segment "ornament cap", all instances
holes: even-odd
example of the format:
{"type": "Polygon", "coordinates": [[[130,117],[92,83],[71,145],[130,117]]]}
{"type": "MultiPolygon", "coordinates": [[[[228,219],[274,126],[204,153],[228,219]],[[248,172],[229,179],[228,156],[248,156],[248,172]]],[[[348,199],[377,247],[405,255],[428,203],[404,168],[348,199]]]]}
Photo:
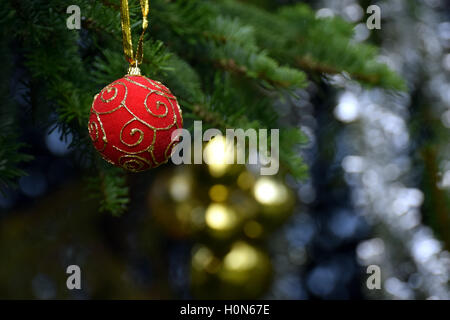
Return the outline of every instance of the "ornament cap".
{"type": "Polygon", "coordinates": [[[136,65],[134,66],[130,66],[128,69],[128,75],[133,76],[139,76],[141,75],[141,71],[139,67],[136,65]]]}

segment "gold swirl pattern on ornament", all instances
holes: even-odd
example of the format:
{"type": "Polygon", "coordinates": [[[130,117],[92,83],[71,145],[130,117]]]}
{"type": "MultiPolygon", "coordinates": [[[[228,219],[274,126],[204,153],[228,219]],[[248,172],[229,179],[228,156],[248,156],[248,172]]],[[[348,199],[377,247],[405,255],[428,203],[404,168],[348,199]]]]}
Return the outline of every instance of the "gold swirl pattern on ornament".
{"type": "Polygon", "coordinates": [[[139,121],[135,118],[134,118],[129,121],[121,128],[120,135],[120,141],[124,144],[129,147],[134,147],[140,145],[144,139],[144,132],[141,130],[137,128],[132,128],[130,132],[130,136],[134,136],[137,132],[139,135],[137,142],[130,144],[124,141],[123,136],[123,132],[124,130],[127,126],[135,121],[139,121]]]}
{"type": "Polygon", "coordinates": [[[162,114],[157,114],[153,113],[147,105],[147,101],[150,96],[151,96],[152,92],[150,92],[147,96],[144,101],[144,105],[148,113],[155,117],[159,118],[163,118],[167,116],[169,111],[169,109],[165,103],[160,101],[157,101],[156,107],[157,111],[161,105],[163,105],[165,109],[165,112],[162,114]]]}
{"type": "Polygon", "coordinates": [[[151,167],[151,163],[147,160],[145,158],[134,155],[124,155],[119,158],[119,165],[123,167],[123,168],[132,172],[139,172],[143,170],[146,166],[151,167]]]}
{"type": "Polygon", "coordinates": [[[172,154],[174,150],[174,147],[180,142],[176,139],[174,139],[167,147],[164,153],[165,158],[168,159],[172,154]],[[171,150],[170,154],[168,154],[170,149],[170,152],[171,150]]]}
{"type": "MultiPolygon", "coordinates": [[[[172,123],[165,127],[161,128],[155,127],[141,119],[135,114],[124,104],[123,105],[124,108],[135,118],[140,122],[149,128],[153,130],[158,131],[168,130],[172,128],[173,126],[177,124],[177,118],[172,101],[170,100],[175,100],[176,102],[176,98],[165,95],[152,89],[145,86],[141,86],[151,91],[150,94],[153,93],[166,97],[171,106],[172,111],[173,115],[173,119],[172,123]]],[[[139,83],[133,81],[126,78],[126,79],[132,83],[137,84],[139,83]]]]}
{"type": "Polygon", "coordinates": [[[92,122],[89,123],[88,126],[89,133],[92,138],[94,132],[95,135],[95,138],[91,140],[93,140],[93,142],[97,142],[99,138],[99,129],[97,123],[92,121],[92,122]]]}
{"type": "Polygon", "coordinates": [[[115,165],[115,163],[109,159],[107,158],[102,154],[100,154],[103,159],[107,162],[113,165],[115,165]]]}
{"type": "Polygon", "coordinates": [[[164,92],[164,93],[172,95],[168,88],[164,86],[161,82],[154,80],[153,80],[146,78],[146,81],[150,83],[150,84],[154,86],[159,90],[164,92]]]}
{"type": "Polygon", "coordinates": [[[96,123],[94,120],[89,120],[88,124],[88,128],[90,136],[94,143],[98,142],[99,138],[99,125],[102,132],[102,137],[103,145],[102,149],[99,149],[100,153],[106,149],[108,141],[107,138],[104,128],[98,113],[95,110],[94,105],[96,100],[99,95],[98,93],[94,98],[91,109],[92,109],[97,121],[96,123]],[[95,129],[95,138],[92,138],[92,134],[95,129]]]}
{"type": "MultiPolygon", "coordinates": [[[[157,132],[153,131],[153,138],[151,143],[150,144],[146,149],[135,152],[126,151],[116,146],[113,146],[114,149],[120,152],[131,155],[136,155],[141,154],[147,152],[152,152],[153,150],[154,145],[156,141],[156,133],[157,132]]],[[[142,141],[144,139],[143,132],[139,143],[132,146],[130,144],[130,147],[138,146],[142,141]]],[[[121,135],[120,138],[121,142],[125,144],[126,146],[126,144],[123,140],[121,135]]],[[[138,129],[141,133],[143,131],[141,130],[136,128],[137,131],[138,129]]],[[[139,120],[133,119],[131,120],[133,121],[137,121],[139,120]]],[[[123,131],[123,129],[126,125],[122,128],[123,131]]]]}
{"type": "Polygon", "coordinates": [[[103,125],[99,116],[99,114],[96,114],[97,121],[99,122],[101,130],[103,135],[102,138],[103,143],[104,141],[104,145],[103,148],[99,151],[104,151],[106,149],[108,142],[105,130],[104,129],[103,125]]]}
{"type": "Polygon", "coordinates": [[[144,77],[149,83],[157,88],[158,90],[157,90],[155,90],[145,85],[140,83],[133,80],[128,77],[125,77],[125,80],[133,84],[150,91],[150,92],[164,97],[170,100],[170,99],[174,100],[172,99],[177,99],[172,95],[166,90],[165,90],[158,85],[153,84],[150,79],[144,77]],[[162,91],[157,91],[160,90],[162,91]]]}
{"type": "Polygon", "coordinates": [[[118,93],[118,89],[116,87],[108,86],[106,89],[101,92],[101,100],[106,103],[108,103],[112,101],[117,97],[118,93]],[[110,93],[113,89],[114,93],[112,97],[108,99],[106,99],[104,98],[104,94],[105,92],[110,93]]]}
{"type": "Polygon", "coordinates": [[[101,112],[93,108],[93,111],[98,115],[111,114],[123,107],[127,98],[128,94],[128,89],[124,82],[115,82],[109,85],[101,91],[100,96],[101,101],[105,103],[109,103],[113,101],[117,98],[118,94],[119,91],[117,87],[114,87],[114,85],[120,85],[124,87],[125,91],[124,96],[122,100],[117,107],[111,110],[107,111],[101,112]],[[105,92],[109,93],[112,91],[114,91],[113,97],[106,99],[104,97],[105,92]]]}
{"type": "MultiPolygon", "coordinates": [[[[150,144],[136,151],[132,152],[124,150],[120,146],[112,145],[114,149],[125,154],[119,158],[119,165],[125,169],[134,172],[138,172],[148,167],[156,167],[168,162],[169,152],[178,141],[172,141],[166,148],[164,152],[165,161],[157,162],[154,152],[154,148],[157,132],[171,129],[175,126],[180,129],[180,125],[177,120],[180,115],[181,127],[183,122],[182,116],[182,112],[177,100],[166,87],[157,81],[153,81],[145,77],[141,77],[157,90],[146,85],[135,81],[127,76],[124,77],[125,81],[145,89],[149,91],[143,103],[148,114],[155,118],[162,119],[168,117],[170,109],[173,114],[173,120],[165,127],[156,127],[145,121],[138,116],[125,104],[128,96],[128,89],[125,83],[121,81],[114,82],[103,89],[101,93],[95,96],[94,101],[100,96],[101,101],[108,104],[116,101],[119,95],[120,91],[118,86],[125,88],[124,96],[117,107],[109,111],[101,112],[95,108],[93,103],[92,111],[95,115],[97,121],[92,120],[88,125],[89,131],[94,142],[98,141],[100,137],[100,131],[102,132],[104,145],[101,151],[106,149],[108,141],[100,115],[111,114],[123,108],[132,116],[132,119],[126,122],[121,128],[119,138],[120,142],[125,146],[133,148],[141,147],[145,139],[145,134],[143,130],[132,124],[136,122],[149,128],[153,134],[153,138],[150,144]],[[153,93],[167,99],[167,102],[160,101],[156,101],[156,113],[162,106],[165,111],[161,114],[154,113],[148,105],[147,100],[153,93]],[[151,160],[147,159],[143,156],[147,151],[150,156],[151,160]],[[130,143],[130,138],[125,141],[124,137],[131,137],[134,143],[130,143]],[[106,95],[112,93],[112,97],[106,95]],[[179,116],[176,114],[177,109],[179,116]],[[133,127],[128,129],[131,125],[133,127]]],[[[110,163],[111,161],[103,157],[110,163]]]]}

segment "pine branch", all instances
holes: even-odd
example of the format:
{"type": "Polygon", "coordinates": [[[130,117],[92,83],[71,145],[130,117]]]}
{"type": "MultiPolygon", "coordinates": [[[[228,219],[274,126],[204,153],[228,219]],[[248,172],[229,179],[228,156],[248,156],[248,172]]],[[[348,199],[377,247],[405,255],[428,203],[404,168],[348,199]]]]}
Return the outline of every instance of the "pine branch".
{"type": "MultiPolygon", "coordinates": [[[[338,19],[318,20],[312,10],[304,6],[292,6],[278,12],[265,12],[253,6],[236,1],[221,1],[183,0],[177,1],[153,0],[152,5],[150,41],[145,41],[145,56],[142,71],[147,75],[164,82],[181,101],[186,118],[203,119],[205,124],[221,128],[274,128],[279,126],[274,108],[275,98],[285,93],[306,85],[306,76],[302,69],[312,73],[334,74],[347,72],[360,82],[387,88],[398,88],[401,81],[393,72],[375,60],[377,52],[374,47],[363,45],[351,45],[352,26],[338,19]]],[[[16,0],[8,0],[0,10],[2,34],[22,44],[24,61],[34,83],[38,83],[36,112],[40,117],[37,121],[52,122],[50,126],[62,128],[62,135],[73,134],[72,149],[90,155],[90,162],[97,162],[85,128],[93,95],[108,83],[124,75],[127,67],[122,52],[118,1],[75,0],[83,9],[83,32],[68,31],[65,24],[65,4],[55,0],[36,0],[26,5],[16,0]],[[50,117],[51,112],[57,114],[56,119],[50,117]]],[[[94,166],[98,176],[92,178],[90,184],[101,203],[100,208],[117,214],[124,211],[129,200],[124,175],[117,170],[94,166]]],[[[305,166],[295,150],[295,145],[303,143],[305,138],[301,131],[282,128],[280,161],[297,177],[305,176],[305,166]]],[[[15,169],[23,159],[19,150],[8,147],[1,164],[15,169]]],[[[133,21],[140,20],[140,5],[136,3],[130,8],[133,21]]],[[[0,179],[9,175],[0,167],[0,179]]],[[[141,26],[137,22],[133,24],[133,32],[141,26]]],[[[17,176],[23,172],[12,172],[17,176]]]]}
{"type": "Polygon", "coordinates": [[[101,167],[97,167],[98,170],[97,175],[86,179],[87,185],[88,198],[99,200],[99,212],[108,212],[115,216],[121,216],[127,209],[128,204],[130,200],[129,197],[129,190],[123,170],[113,167],[106,169],[101,167]]]}
{"type": "Polygon", "coordinates": [[[316,18],[314,11],[304,4],[285,6],[275,14],[264,11],[252,5],[236,1],[223,0],[210,3],[218,14],[234,18],[239,17],[243,24],[248,24],[254,27],[257,44],[262,48],[268,51],[271,57],[295,67],[299,67],[308,72],[316,73],[337,74],[345,72],[352,76],[354,80],[370,87],[376,86],[388,89],[405,90],[405,83],[398,75],[387,68],[384,64],[377,62],[378,51],[375,47],[365,44],[357,44],[352,42],[353,32],[353,26],[338,17],[323,19],[316,18]]]}
{"type": "MultiPolygon", "coordinates": [[[[309,56],[301,57],[296,58],[296,62],[299,67],[308,72],[332,75],[341,74],[346,71],[344,69],[340,69],[333,66],[322,63],[316,62],[313,58],[309,56]]],[[[374,86],[378,85],[380,82],[380,75],[374,74],[372,75],[368,74],[364,74],[357,72],[351,72],[350,75],[355,80],[364,82],[370,84],[374,86]]]]}

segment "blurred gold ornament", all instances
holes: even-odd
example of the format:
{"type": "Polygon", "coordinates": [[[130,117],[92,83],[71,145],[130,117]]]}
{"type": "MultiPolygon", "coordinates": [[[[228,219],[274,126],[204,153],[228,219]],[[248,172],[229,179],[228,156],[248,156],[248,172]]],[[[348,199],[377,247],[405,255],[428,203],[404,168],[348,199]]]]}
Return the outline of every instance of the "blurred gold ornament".
{"type": "Polygon", "coordinates": [[[197,247],[192,256],[191,282],[194,295],[198,298],[231,299],[253,299],[261,297],[271,281],[272,268],[269,257],[262,250],[242,241],[238,241],[233,244],[228,252],[220,259],[212,253],[212,251],[204,246],[197,247]]]}
{"type": "Polygon", "coordinates": [[[202,188],[195,183],[194,175],[194,171],[187,167],[180,167],[178,168],[164,171],[158,175],[151,187],[148,197],[148,204],[154,218],[171,236],[178,237],[188,237],[203,229],[205,225],[205,214],[206,204],[198,197],[194,196],[197,192],[201,192],[202,188]]]}
{"type": "Polygon", "coordinates": [[[286,220],[290,214],[292,214],[295,203],[295,197],[293,193],[283,182],[272,177],[259,177],[252,189],[254,197],[259,204],[261,215],[258,219],[265,227],[265,232],[270,232],[286,220]]]}

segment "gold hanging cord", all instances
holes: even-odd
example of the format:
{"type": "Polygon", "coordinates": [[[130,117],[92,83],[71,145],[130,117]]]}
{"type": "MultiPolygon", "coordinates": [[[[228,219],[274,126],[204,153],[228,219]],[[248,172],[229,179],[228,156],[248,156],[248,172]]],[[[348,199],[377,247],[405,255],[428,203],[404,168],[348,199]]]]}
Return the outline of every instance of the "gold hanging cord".
{"type": "Polygon", "coordinates": [[[133,52],[133,47],[131,33],[130,18],[129,11],[128,0],[121,0],[121,22],[123,38],[123,42],[124,52],[126,59],[130,65],[128,72],[128,74],[133,75],[140,75],[140,71],[139,66],[143,60],[143,43],[144,35],[148,27],[149,0],[140,0],[140,4],[143,17],[142,28],[142,32],[138,44],[136,54],[135,56],[133,52]]]}

